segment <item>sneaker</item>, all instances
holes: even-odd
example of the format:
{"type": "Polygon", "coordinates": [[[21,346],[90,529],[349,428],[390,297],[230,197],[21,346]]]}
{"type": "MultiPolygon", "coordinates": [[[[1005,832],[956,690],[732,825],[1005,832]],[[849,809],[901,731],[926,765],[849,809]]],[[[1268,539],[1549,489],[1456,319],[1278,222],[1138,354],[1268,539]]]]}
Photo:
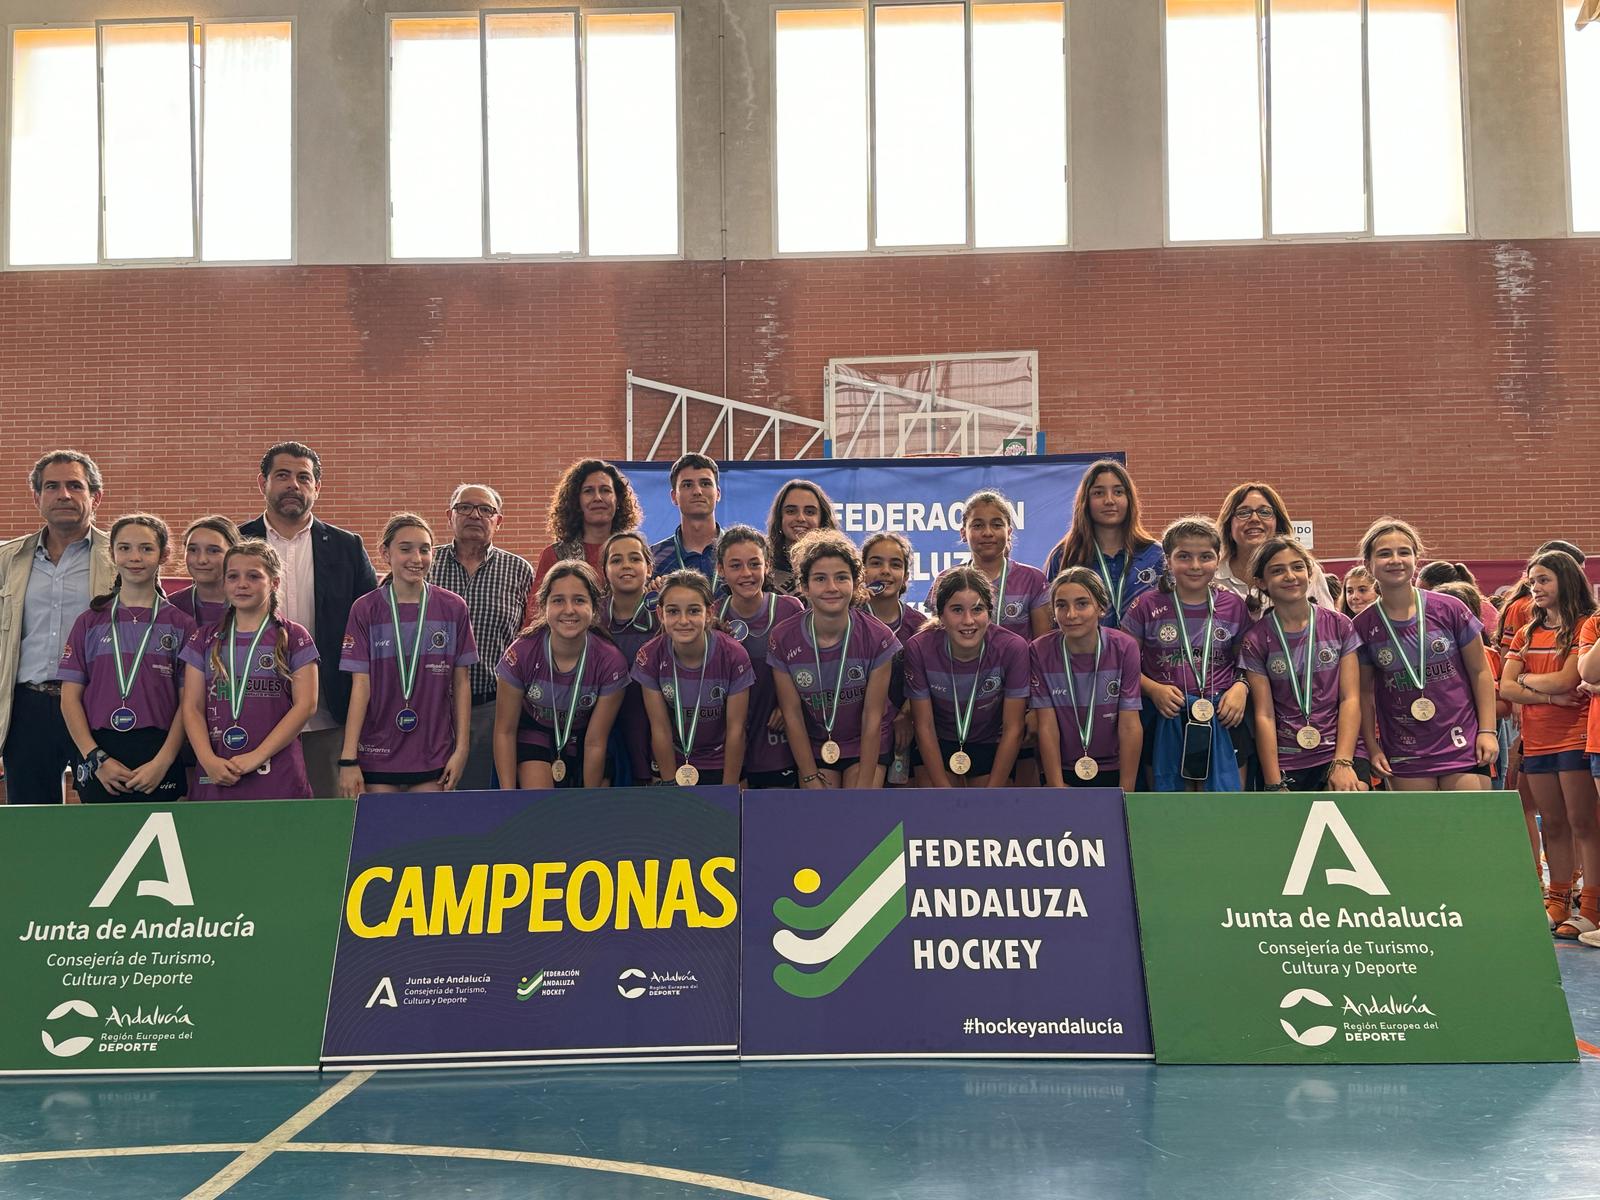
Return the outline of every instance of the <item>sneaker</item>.
{"type": "Polygon", "coordinates": [[[1580,933],[1577,939],[1581,944],[1592,947],[1600,948],[1600,929],[1595,931],[1580,933]]]}

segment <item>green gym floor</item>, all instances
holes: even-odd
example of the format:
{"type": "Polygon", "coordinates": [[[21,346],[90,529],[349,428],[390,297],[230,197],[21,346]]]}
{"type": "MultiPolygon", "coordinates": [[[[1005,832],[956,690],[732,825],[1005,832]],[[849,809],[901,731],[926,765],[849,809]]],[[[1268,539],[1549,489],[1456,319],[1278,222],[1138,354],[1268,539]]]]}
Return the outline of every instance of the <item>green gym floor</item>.
{"type": "Polygon", "coordinates": [[[1600,952],[1563,944],[1556,948],[1583,1054],[1572,1065],[1297,1068],[1156,1067],[1147,1063],[965,1062],[651,1065],[301,1076],[139,1077],[10,1081],[0,1085],[0,1197],[279,1200],[342,1197],[598,1200],[746,1196],[780,1200],[944,1200],[948,1198],[1149,1198],[1462,1200],[1534,1196],[1547,1200],[1600,1196],[1600,1159],[1591,1133],[1600,1126],[1600,1033],[1600,952]]]}

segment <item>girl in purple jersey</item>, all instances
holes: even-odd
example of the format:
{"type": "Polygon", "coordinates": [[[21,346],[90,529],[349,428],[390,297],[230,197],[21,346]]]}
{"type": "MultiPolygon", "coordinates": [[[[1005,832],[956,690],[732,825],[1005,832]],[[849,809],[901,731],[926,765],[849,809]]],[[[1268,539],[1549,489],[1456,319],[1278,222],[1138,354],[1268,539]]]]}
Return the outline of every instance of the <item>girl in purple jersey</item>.
{"type": "MultiPolygon", "coordinates": [[[[627,663],[631,664],[640,647],[661,631],[654,604],[660,598],[657,593],[648,604],[645,589],[650,578],[652,561],[650,544],[638,529],[614,534],[604,544],[601,554],[606,590],[601,605],[600,627],[608,633],[627,663]]],[[[613,728],[609,753],[614,786],[644,785],[653,779],[649,720],[639,684],[629,682],[613,728]]]]}
{"type": "Polygon", "coordinates": [[[1360,720],[1358,641],[1349,617],[1311,601],[1311,584],[1320,569],[1308,551],[1291,537],[1276,534],[1261,546],[1251,567],[1251,581],[1272,602],[1266,613],[1246,632],[1241,644],[1241,661],[1253,699],[1257,749],[1267,791],[1366,791],[1371,766],[1356,759],[1360,720]]]}
{"type": "Polygon", "coordinates": [[[1088,566],[1101,576],[1111,601],[1103,618],[1105,624],[1117,629],[1121,616],[1138,596],[1154,587],[1165,570],[1159,541],[1141,525],[1139,493],[1125,467],[1115,460],[1105,459],[1092,463],[1085,472],[1076,495],[1071,527],[1050,553],[1045,564],[1045,576],[1055,580],[1067,566],[1088,566]]]}
{"type": "Polygon", "coordinates": [[[1050,589],[1056,629],[1035,640],[1030,647],[1031,707],[1042,711],[1039,727],[1040,760],[1047,787],[1136,787],[1144,735],[1141,717],[1140,648],[1131,635],[1103,623],[1114,598],[1099,572],[1082,565],[1068,568],[1059,574],[1050,589]]]}
{"type": "Polygon", "coordinates": [[[715,628],[711,584],[700,572],[686,569],[672,572],[662,581],[659,613],[664,631],[637,651],[631,675],[643,688],[659,782],[691,787],[702,782],[738,786],[743,770],[748,692],[755,680],[748,654],[734,638],[715,628]]]}
{"type": "Polygon", "coordinates": [[[433,529],[421,516],[400,512],[389,519],[381,538],[381,554],[391,573],[377,589],[355,600],[343,642],[341,666],[353,679],[339,767],[340,793],[353,798],[364,792],[453,791],[465,767],[469,749],[471,698],[469,667],[479,661],[466,602],[457,594],[427,583],[433,560],[433,529]]]}
{"type": "Polygon", "coordinates": [[[779,623],[805,610],[799,598],[777,594],[769,588],[766,539],[750,525],[735,525],[724,530],[717,542],[717,568],[729,591],[716,607],[719,621],[726,632],[744,648],[751,662],[754,682],[748,693],[743,785],[752,789],[797,787],[794,759],[788,744],[782,713],[777,704],[772,669],[768,661],[769,636],[779,623]]]}
{"type": "Polygon", "coordinates": [[[904,652],[906,682],[920,751],[918,786],[951,787],[1007,787],[1021,742],[1029,687],[1028,645],[1022,638],[992,622],[993,586],[979,570],[960,566],[941,574],[933,596],[937,619],[907,640],[904,652]]]}
{"type": "Polygon", "coordinates": [[[791,556],[792,546],[808,532],[817,529],[836,529],[837,525],[831,500],[820,486],[809,480],[793,479],[784,484],[775,496],[768,516],[767,543],[769,554],[769,575],[774,590],[788,595],[797,591],[791,556]]]}
{"type": "Polygon", "coordinates": [[[227,517],[214,514],[195,519],[185,531],[183,537],[185,568],[193,582],[192,586],[173,594],[171,602],[191,617],[197,626],[216,624],[227,605],[223,579],[224,562],[228,550],[239,543],[241,536],[235,523],[227,517]]]}
{"type": "Polygon", "coordinates": [[[1489,787],[1489,765],[1497,756],[1494,680],[1486,657],[1479,618],[1453,597],[1418,591],[1414,583],[1423,549],[1417,531],[1404,521],[1384,516],[1371,526],[1361,541],[1361,557],[1377,582],[1380,598],[1353,621],[1361,646],[1362,733],[1372,750],[1372,767],[1400,790],[1477,790],[1489,787]]]}
{"type": "Polygon", "coordinates": [[[882,788],[892,755],[892,718],[888,698],[892,661],[900,643],[881,621],[857,607],[865,601],[860,555],[853,543],[838,531],[818,530],[806,535],[793,549],[797,575],[811,611],[782,621],[770,637],[768,657],[801,788],[882,788]]]}
{"type": "Polygon", "coordinates": [[[178,655],[195,628],[191,617],[161,598],[157,579],[169,547],[170,533],[164,521],[149,514],[133,513],[117,519],[108,535],[117,575],[110,593],[95,598],[72,626],[58,669],[63,720],[80,756],[75,768],[76,789],[82,802],[181,799],[188,790],[184,769],[179,757],[184,735],[179,709],[182,668],[178,655]]]}
{"type": "Polygon", "coordinates": [[[585,561],[561,560],[546,574],[537,598],[541,617],[508,647],[497,668],[498,686],[494,736],[495,768],[504,788],[607,787],[607,744],[628,680],[627,664],[617,646],[595,625],[602,597],[598,578],[585,561]]]}
{"type": "Polygon", "coordinates": [[[1008,499],[998,491],[982,490],[971,495],[965,503],[960,537],[971,549],[971,564],[995,584],[995,619],[1000,625],[1029,640],[1048,631],[1051,618],[1048,581],[1038,568],[1011,560],[1012,544],[1017,523],[1016,512],[1008,499]]]}
{"type": "Polygon", "coordinates": [[[276,551],[262,539],[245,539],[226,554],[224,578],[229,604],[219,624],[198,629],[181,653],[186,669],[182,709],[185,731],[199,763],[192,799],[300,799],[312,796],[298,735],[318,707],[318,652],[309,630],[278,615],[282,563],[276,551]]]}
{"type": "MultiPolygon", "coordinates": [[[[903,646],[928,623],[928,615],[902,601],[908,587],[912,550],[908,538],[897,532],[880,532],[869,537],[862,545],[863,575],[869,596],[868,610],[888,627],[903,646]]],[[[890,770],[892,781],[905,782],[915,756],[914,731],[911,710],[907,700],[903,655],[896,656],[892,669],[889,702],[894,715],[894,751],[896,759],[890,770]]]]}
{"type": "Polygon", "coordinates": [[[1237,644],[1250,620],[1243,598],[1214,584],[1223,539],[1216,525],[1206,517],[1192,516],[1174,522],[1163,532],[1162,545],[1169,569],[1156,590],[1144,593],[1130,608],[1121,627],[1141,645],[1144,715],[1152,788],[1159,791],[1238,791],[1241,786],[1238,758],[1230,734],[1246,716],[1247,683],[1236,673],[1237,644]]]}

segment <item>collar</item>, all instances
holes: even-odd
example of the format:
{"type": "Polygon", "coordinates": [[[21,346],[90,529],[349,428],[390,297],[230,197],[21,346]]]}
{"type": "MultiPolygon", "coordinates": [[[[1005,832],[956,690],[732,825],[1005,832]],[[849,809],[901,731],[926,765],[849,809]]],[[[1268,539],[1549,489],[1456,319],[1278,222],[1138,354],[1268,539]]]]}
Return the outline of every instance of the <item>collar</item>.
{"type": "Polygon", "coordinates": [[[316,523],[315,517],[298,533],[291,537],[285,537],[276,531],[264,512],[260,517],[264,530],[264,534],[267,539],[290,543],[298,542],[303,538],[309,537],[316,523]]]}
{"type": "MultiPolygon", "coordinates": [[[[34,552],[35,556],[43,555],[48,558],[47,541],[48,527],[41,527],[38,534],[34,552]]],[[[83,538],[68,544],[63,552],[63,556],[77,546],[85,545],[92,546],[93,538],[97,530],[91,525],[83,538]]]]}

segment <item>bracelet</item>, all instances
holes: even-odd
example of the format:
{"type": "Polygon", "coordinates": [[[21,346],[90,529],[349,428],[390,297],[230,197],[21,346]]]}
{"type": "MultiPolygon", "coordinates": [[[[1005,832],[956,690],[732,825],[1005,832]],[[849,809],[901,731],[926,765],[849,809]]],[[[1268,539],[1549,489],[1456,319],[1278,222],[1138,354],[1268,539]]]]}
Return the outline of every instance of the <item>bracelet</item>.
{"type": "Polygon", "coordinates": [[[359,763],[357,759],[347,759],[341,758],[337,760],[337,766],[341,768],[349,768],[358,767],[359,763]]]}
{"type": "Polygon", "coordinates": [[[1350,759],[1344,759],[1336,758],[1331,761],[1331,767],[1345,767],[1354,770],[1354,761],[1350,759]]]}
{"type": "Polygon", "coordinates": [[[799,783],[804,784],[822,778],[822,771],[816,771],[811,774],[800,778],[799,783]]]}
{"type": "Polygon", "coordinates": [[[1267,784],[1263,786],[1263,791],[1268,792],[1288,792],[1291,790],[1289,782],[1283,780],[1276,784],[1267,784]]]}

